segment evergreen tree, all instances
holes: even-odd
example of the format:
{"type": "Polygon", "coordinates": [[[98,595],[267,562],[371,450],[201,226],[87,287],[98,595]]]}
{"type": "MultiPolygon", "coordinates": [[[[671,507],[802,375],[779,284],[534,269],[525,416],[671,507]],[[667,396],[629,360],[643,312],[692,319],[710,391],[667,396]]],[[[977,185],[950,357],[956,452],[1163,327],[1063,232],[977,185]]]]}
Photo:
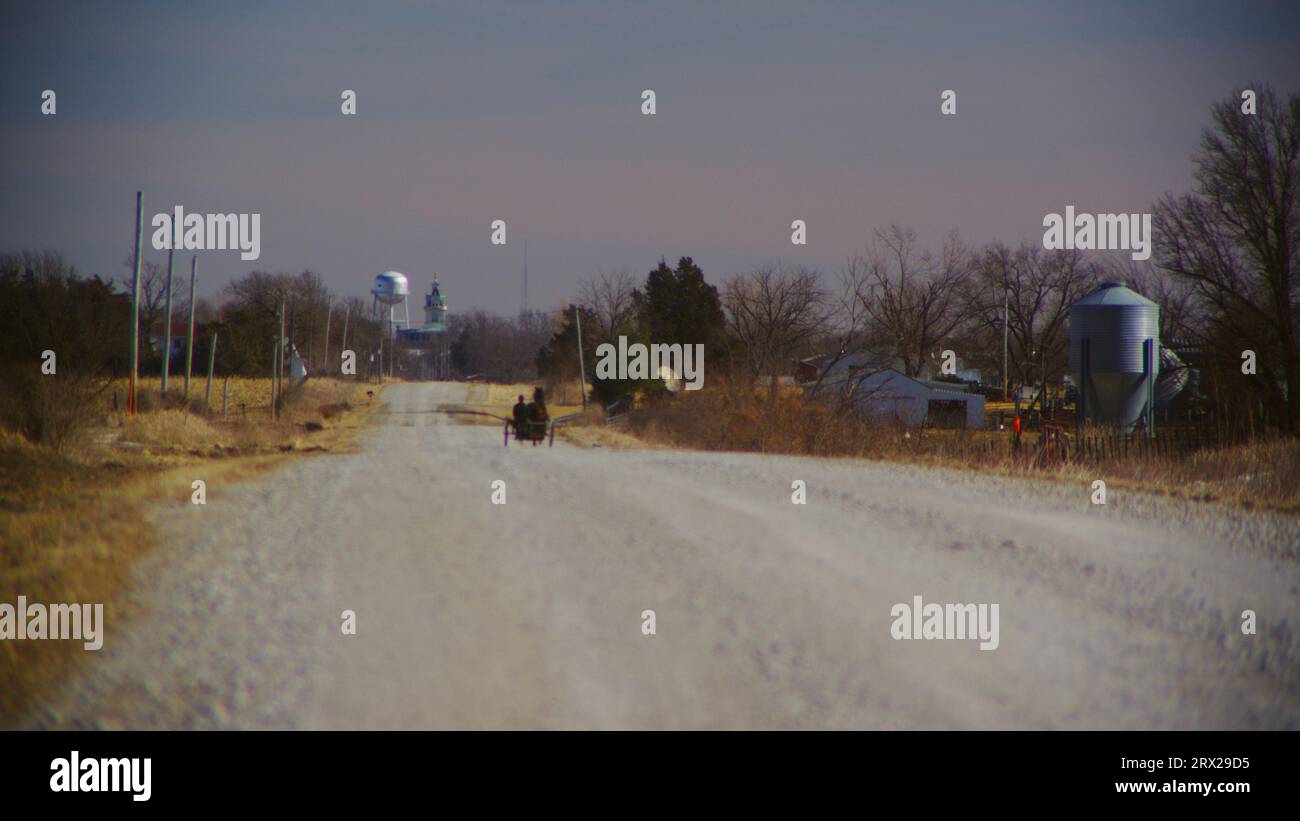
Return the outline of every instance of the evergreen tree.
{"type": "Polygon", "coordinates": [[[704,344],[707,352],[711,345],[722,341],[725,321],[717,288],[707,283],[701,270],[690,257],[681,257],[675,269],[670,269],[663,259],[648,275],[643,292],[636,292],[635,297],[639,315],[651,341],[664,344],[704,344]]]}

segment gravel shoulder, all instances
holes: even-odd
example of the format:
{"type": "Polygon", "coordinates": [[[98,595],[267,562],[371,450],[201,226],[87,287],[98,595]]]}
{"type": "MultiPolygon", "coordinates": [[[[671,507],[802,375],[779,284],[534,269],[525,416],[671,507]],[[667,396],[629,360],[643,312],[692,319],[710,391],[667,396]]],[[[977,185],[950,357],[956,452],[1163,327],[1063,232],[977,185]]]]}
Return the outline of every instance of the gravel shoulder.
{"type": "Polygon", "coordinates": [[[210,490],[207,506],[163,505],[154,514],[162,544],[134,569],[139,618],[107,628],[104,648],[21,726],[133,728],[1115,728],[1294,729],[1300,726],[1300,526],[1295,519],[1112,491],[1105,506],[1091,505],[1090,489],[883,463],[661,450],[502,446],[499,427],[452,424],[436,407],[468,401],[461,384],[392,385],[360,453],[295,461],[258,481],[210,490]],[[917,596],[935,603],[998,603],[1000,646],[991,652],[963,640],[898,641],[890,637],[891,607],[917,596]],[[1242,635],[1241,612],[1256,611],[1258,634],[1242,635]],[[357,635],[341,634],[343,610],[356,612],[357,635]],[[807,504],[791,504],[793,481],[806,482],[807,504]],[[655,610],[656,634],[641,633],[644,610],[655,610]],[[505,481],[506,505],[491,503],[496,480],[505,481]]]}

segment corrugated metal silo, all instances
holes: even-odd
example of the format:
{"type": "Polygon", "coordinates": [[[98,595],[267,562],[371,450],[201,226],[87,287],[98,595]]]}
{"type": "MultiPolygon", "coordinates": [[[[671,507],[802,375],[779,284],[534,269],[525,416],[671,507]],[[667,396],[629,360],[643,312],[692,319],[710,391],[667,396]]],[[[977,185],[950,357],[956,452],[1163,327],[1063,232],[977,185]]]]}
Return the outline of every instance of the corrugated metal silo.
{"type": "Polygon", "coordinates": [[[1152,430],[1155,388],[1159,373],[1159,306],[1120,283],[1105,283],[1070,307],[1070,370],[1080,388],[1079,421],[1114,427],[1126,432],[1132,431],[1141,419],[1148,434],[1152,430]]]}

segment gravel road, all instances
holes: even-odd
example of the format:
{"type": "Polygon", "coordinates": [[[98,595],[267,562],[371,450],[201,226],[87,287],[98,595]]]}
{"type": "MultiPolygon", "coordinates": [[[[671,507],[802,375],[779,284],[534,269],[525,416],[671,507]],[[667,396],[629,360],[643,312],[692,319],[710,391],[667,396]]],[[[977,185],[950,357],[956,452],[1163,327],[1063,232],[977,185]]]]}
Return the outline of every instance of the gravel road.
{"type": "Polygon", "coordinates": [[[890,464],[737,454],[502,446],[500,428],[453,424],[437,407],[466,400],[464,385],[392,385],[361,453],[295,460],[259,481],[210,490],[206,507],[169,503],[155,513],[162,543],[134,570],[140,615],[127,624],[108,624],[104,649],[20,726],[153,728],[1300,728],[1300,527],[1295,519],[1227,511],[1111,490],[1107,506],[1090,505],[1088,486],[1048,485],[890,464]],[[998,603],[1000,644],[993,651],[972,640],[894,640],[891,607],[920,595],[926,603],[998,603]],[[1258,634],[1242,635],[1241,612],[1257,613],[1258,634]],[[791,503],[793,481],[807,482],[807,504],[791,503]],[[341,632],[343,610],[356,613],[356,636],[341,632]],[[492,504],[492,482],[505,481],[506,505],[492,504]],[[644,610],[655,612],[655,634],[642,634],[644,610]]]}

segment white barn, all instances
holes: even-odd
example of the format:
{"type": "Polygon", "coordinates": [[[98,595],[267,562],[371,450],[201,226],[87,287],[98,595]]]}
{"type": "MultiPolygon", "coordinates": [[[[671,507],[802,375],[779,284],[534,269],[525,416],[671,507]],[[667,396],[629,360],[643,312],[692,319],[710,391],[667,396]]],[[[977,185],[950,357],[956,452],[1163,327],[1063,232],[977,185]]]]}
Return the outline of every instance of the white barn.
{"type": "Polygon", "coordinates": [[[898,423],[910,427],[932,426],[980,429],[984,423],[984,398],[980,395],[959,390],[937,388],[908,377],[891,367],[867,373],[847,373],[824,380],[818,392],[822,394],[851,390],[854,404],[864,416],[882,423],[898,423]]]}

